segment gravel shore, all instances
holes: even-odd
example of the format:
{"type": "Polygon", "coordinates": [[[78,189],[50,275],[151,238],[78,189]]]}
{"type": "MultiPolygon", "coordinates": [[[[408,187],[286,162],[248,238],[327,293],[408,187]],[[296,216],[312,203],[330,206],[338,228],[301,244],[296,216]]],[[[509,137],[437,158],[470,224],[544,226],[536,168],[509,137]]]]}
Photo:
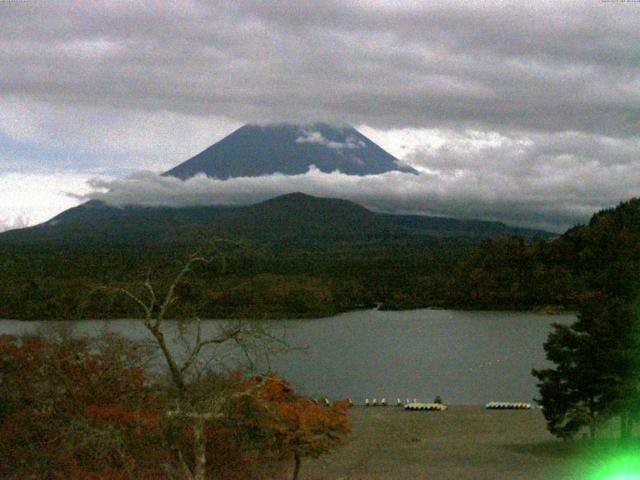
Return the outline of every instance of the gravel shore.
{"type": "Polygon", "coordinates": [[[394,407],[353,407],[349,414],[354,430],[345,446],[334,453],[318,459],[304,459],[300,476],[301,480],[380,480],[384,479],[475,480],[558,480],[571,479],[572,458],[566,444],[554,438],[547,432],[542,414],[539,410],[489,411],[480,406],[454,406],[443,412],[410,412],[394,407]]]}

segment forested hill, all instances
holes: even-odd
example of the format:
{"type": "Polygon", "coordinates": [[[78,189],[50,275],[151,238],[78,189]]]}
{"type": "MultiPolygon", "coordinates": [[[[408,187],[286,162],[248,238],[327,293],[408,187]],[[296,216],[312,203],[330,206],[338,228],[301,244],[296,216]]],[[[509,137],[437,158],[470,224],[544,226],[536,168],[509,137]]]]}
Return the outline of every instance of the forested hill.
{"type": "Polygon", "coordinates": [[[185,257],[214,237],[239,241],[241,246],[228,253],[227,270],[222,274],[216,265],[191,277],[183,298],[203,316],[216,317],[241,316],[294,317],[323,315],[382,303],[409,302],[412,307],[441,302],[440,293],[447,282],[440,281],[483,239],[516,235],[550,237],[550,233],[522,230],[495,223],[419,217],[397,217],[375,213],[349,201],[318,198],[302,194],[290,194],[245,207],[144,208],[140,207],[114,208],[98,202],[91,202],[64,212],[44,225],[0,234],[0,318],[24,318],[33,319],[91,317],[129,317],[136,314],[134,307],[121,298],[97,298],[89,293],[98,284],[134,285],[149,272],[160,282],[166,281],[185,257]]]}
{"type": "Polygon", "coordinates": [[[612,295],[628,298],[637,292],[640,275],[640,199],[633,199],[594,214],[588,224],[576,226],[557,238],[528,244],[516,239],[499,239],[482,242],[471,256],[458,263],[447,291],[439,295],[444,304],[475,308],[512,305],[517,308],[546,305],[563,305],[570,308],[575,307],[588,300],[612,295]]]}
{"type": "Polygon", "coordinates": [[[195,249],[203,238],[215,236],[238,240],[278,242],[295,240],[304,242],[361,241],[376,239],[412,239],[423,236],[485,238],[520,236],[527,239],[552,237],[549,232],[509,227],[499,222],[467,221],[443,218],[377,214],[346,200],[320,198],[293,192],[255,205],[232,207],[211,206],[174,208],[162,207],[112,207],[100,202],[92,201],[66,211],[46,223],[33,227],[0,234],[0,244],[54,243],[75,244],[129,244],[144,245],[164,243],[192,244],[195,249]]]}
{"type": "Polygon", "coordinates": [[[547,231],[510,226],[498,221],[464,220],[445,217],[437,217],[413,215],[382,215],[386,219],[403,228],[406,232],[423,235],[430,235],[436,237],[465,237],[490,238],[502,238],[517,237],[527,240],[549,239],[559,235],[547,231]]]}
{"type": "Polygon", "coordinates": [[[347,201],[331,199],[322,199],[300,194],[290,194],[253,205],[236,207],[210,206],[185,207],[181,208],[128,206],[122,208],[112,207],[100,202],[92,201],[66,211],[44,224],[30,228],[7,232],[0,236],[0,242],[26,243],[43,242],[74,244],[118,244],[126,248],[127,244],[147,245],[169,243],[191,244],[195,250],[205,237],[222,237],[230,239],[255,241],[301,239],[311,240],[353,239],[370,237],[378,238],[400,233],[400,229],[364,208],[347,201]]]}
{"type": "Polygon", "coordinates": [[[558,258],[562,259],[566,266],[587,276],[591,287],[600,294],[617,295],[628,295],[635,291],[640,279],[640,199],[635,198],[617,205],[617,207],[603,210],[593,215],[588,224],[571,229],[565,233],[554,247],[558,258]]]}
{"type": "Polygon", "coordinates": [[[223,273],[216,262],[193,273],[182,287],[174,316],[187,315],[182,306],[205,317],[256,317],[267,318],[318,316],[382,303],[383,308],[438,307],[480,309],[527,309],[551,306],[574,308],[590,298],[633,293],[640,274],[640,200],[635,199],[596,214],[587,225],[578,226],[557,237],[525,240],[499,224],[423,218],[398,217],[376,214],[350,202],[292,194],[247,207],[195,207],[191,209],[115,209],[98,203],[71,210],[42,226],[0,235],[0,318],[38,319],[92,317],[97,318],[131,317],[139,314],[125,298],[91,294],[95,285],[106,284],[135,288],[147,274],[163,285],[195,247],[216,234],[237,238],[241,243],[226,250],[227,268],[223,273]]]}

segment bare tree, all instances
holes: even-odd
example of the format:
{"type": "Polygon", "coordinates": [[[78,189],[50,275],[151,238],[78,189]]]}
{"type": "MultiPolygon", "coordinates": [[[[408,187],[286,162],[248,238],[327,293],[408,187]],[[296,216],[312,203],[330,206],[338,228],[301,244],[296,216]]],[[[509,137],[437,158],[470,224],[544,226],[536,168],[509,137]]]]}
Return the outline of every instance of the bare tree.
{"type": "MultiPolygon", "coordinates": [[[[128,289],[119,287],[102,287],[126,296],[136,304],[143,312],[143,324],[152,336],[168,368],[171,381],[177,392],[175,406],[167,412],[168,417],[185,421],[190,424],[193,434],[193,466],[188,466],[183,451],[177,451],[176,456],[182,476],[191,480],[204,480],[206,473],[206,439],[204,434],[205,422],[224,418],[226,405],[243,397],[251,397],[256,399],[255,394],[262,386],[261,381],[252,383],[239,391],[221,392],[214,398],[201,398],[191,395],[187,387],[190,381],[197,377],[210,366],[213,360],[222,361],[223,357],[218,355],[211,348],[230,344],[241,351],[252,368],[256,363],[253,346],[260,345],[260,351],[263,355],[276,350],[282,350],[287,348],[284,338],[275,336],[260,323],[243,321],[226,322],[219,325],[215,334],[208,336],[203,333],[201,318],[197,317],[181,320],[179,324],[179,334],[185,351],[181,356],[167,340],[167,317],[171,306],[178,302],[177,288],[198,264],[209,265],[216,256],[210,257],[197,252],[192,254],[172,280],[165,294],[161,296],[152,284],[148,274],[142,286],[142,294],[137,294],[128,289]]],[[[222,268],[226,265],[226,258],[221,254],[222,268]]]]}

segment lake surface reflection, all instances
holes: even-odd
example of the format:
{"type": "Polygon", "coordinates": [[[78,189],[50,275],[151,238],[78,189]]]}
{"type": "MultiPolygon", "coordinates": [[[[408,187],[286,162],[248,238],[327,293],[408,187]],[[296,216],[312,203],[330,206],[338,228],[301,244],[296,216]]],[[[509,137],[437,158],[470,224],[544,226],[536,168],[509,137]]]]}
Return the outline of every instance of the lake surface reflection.
{"type": "MultiPolygon", "coordinates": [[[[333,398],[353,398],[355,402],[362,402],[364,398],[386,398],[393,404],[397,397],[431,401],[437,394],[450,404],[480,404],[491,400],[512,401],[530,401],[538,394],[530,369],[547,366],[542,346],[554,322],[568,324],[575,319],[574,315],[546,315],[523,312],[492,312],[425,310],[389,312],[368,310],[341,314],[330,318],[302,320],[274,320],[269,322],[275,332],[284,331],[290,346],[306,348],[275,356],[271,360],[272,368],[288,379],[301,391],[309,395],[333,398]]],[[[150,338],[140,321],[119,320],[76,322],[74,333],[91,336],[104,331],[119,333],[133,339],[150,338]]],[[[33,331],[44,323],[1,320],[0,333],[24,333],[33,331]]],[[[217,320],[203,321],[203,331],[215,329],[217,320]]]]}

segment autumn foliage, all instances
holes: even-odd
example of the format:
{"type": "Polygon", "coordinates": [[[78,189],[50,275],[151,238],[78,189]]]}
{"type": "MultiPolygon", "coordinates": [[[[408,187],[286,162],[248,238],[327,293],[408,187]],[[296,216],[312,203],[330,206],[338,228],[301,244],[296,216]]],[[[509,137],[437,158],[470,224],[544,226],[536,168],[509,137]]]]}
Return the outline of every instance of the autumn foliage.
{"type": "MultiPolygon", "coordinates": [[[[113,336],[95,342],[63,336],[16,336],[1,335],[0,343],[0,478],[27,479],[115,480],[189,478],[180,474],[180,465],[192,461],[188,453],[178,459],[175,452],[190,452],[193,441],[192,425],[187,420],[172,418],[168,413],[174,400],[168,384],[144,368],[146,357],[139,345],[113,336]]],[[[192,405],[204,411],[210,398],[224,396],[223,415],[207,419],[205,426],[207,465],[207,478],[227,479],[268,478],[291,469],[292,462],[299,468],[301,458],[321,455],[340,443],[350,428],[345,412],[337,407],[326,407],[296,393],[286,381],[274,374],[246,378],[238,371],[204,376],[199,384],[189,384],[189,393],[200,402],[192,405]]]]}
{"type": "MultiPolygon", "coordinates": [[[[258,402],[262,404],[265,418],[259,425],[266,432],[265,436],[269,439],[269,447],[284,458],[288,457],[295,461],[294,474],[296,479],[302,457],[317,457],[329,451],[341,443],[345,435],[349,433],[351,428],[344,408],[319,404],[309,398],[296,394],[289,383],[276,375],[272,374],[264,379],[258,394],[258,402]]],[[[251,379],[252,383],[259,380],[251,379]]]]}
{"type": "Polygon", "coordinates": [[[144,473],[158,458],[154,456],[138,456],[135,452],[148,449],[160,439],[159,422],[160,413],[149,405],[154,405],[155,393],[145,384],[145,372],[141,365],[142,358],[133,346],[120,339],[106,339],[91,348],[86,339],[58,339],[32,336],[18,338],[2,334],[0,341],[0,448],[4,455],[0,468],[1,478],[119,478],[121,474],[136,472],[137,478],[144,478],[144,473]]]}

